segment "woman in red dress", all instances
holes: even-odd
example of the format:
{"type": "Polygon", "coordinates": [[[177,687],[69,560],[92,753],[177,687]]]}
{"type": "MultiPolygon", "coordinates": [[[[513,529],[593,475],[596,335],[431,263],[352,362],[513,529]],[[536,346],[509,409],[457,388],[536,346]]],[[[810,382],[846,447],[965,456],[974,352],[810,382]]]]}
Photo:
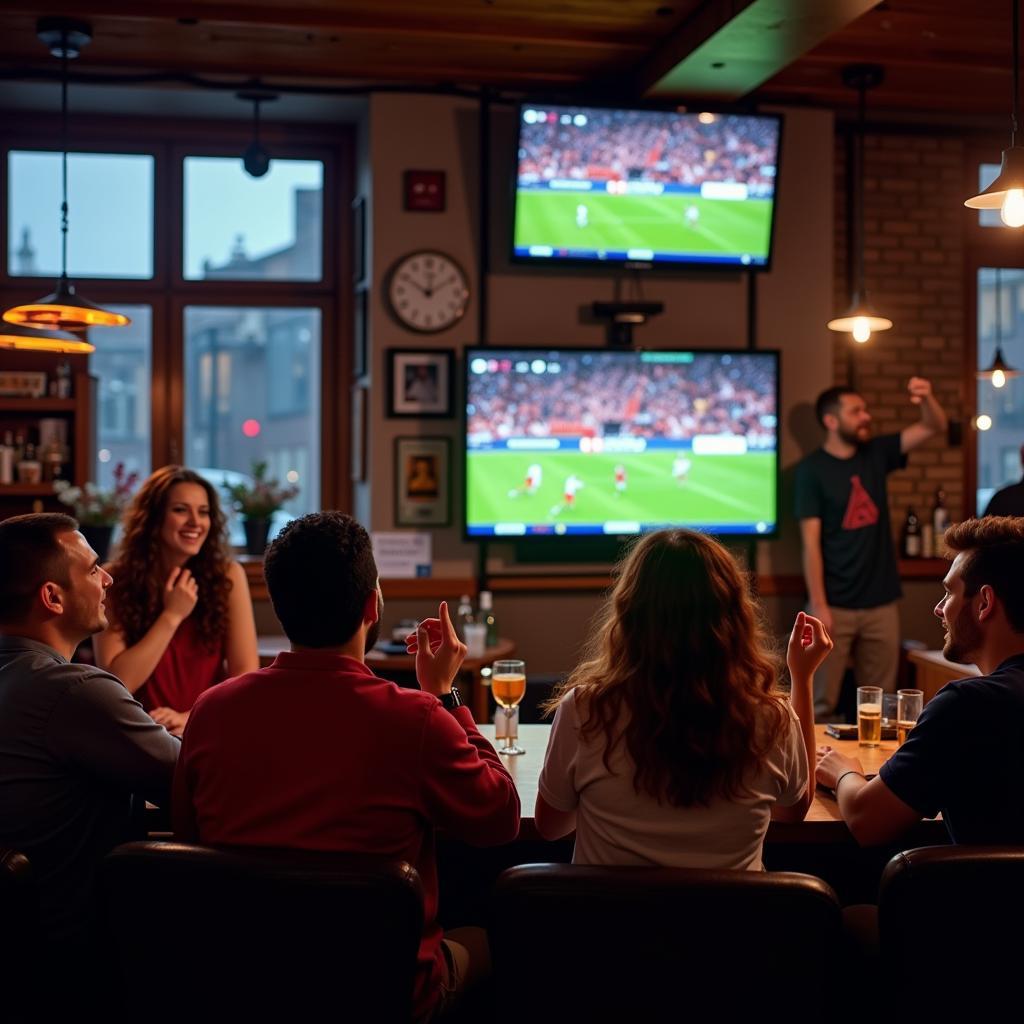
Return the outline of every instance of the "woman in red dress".
{"type": "Polygon", "coordinates": [[[244,569],[230,558],[223,514],[215,490],[203,477],[181,466],[165,466],[148,477],[125,514],[117,560],[107,568],[114,579],[106,598],[111,627],[95,638],[97,662],[119,677],[153,717],[175,735],[181,735],[195,698],[214,683],[258,668],[257,642],[252,606],[244,569]]]}

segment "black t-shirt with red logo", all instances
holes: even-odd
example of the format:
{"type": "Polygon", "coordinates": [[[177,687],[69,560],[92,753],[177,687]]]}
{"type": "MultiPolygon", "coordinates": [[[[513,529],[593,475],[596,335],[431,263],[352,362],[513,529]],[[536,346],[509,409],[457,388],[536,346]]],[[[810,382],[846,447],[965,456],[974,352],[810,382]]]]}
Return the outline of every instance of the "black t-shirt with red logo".
{"type": "Polygon", "coordinates": [[[907,458],[900,450],[900,434],[890,434],[874,438],[858,447],[856,453],[848,459],[837,458],[821,448],[805,457],[795,468],[795,514],[798,519],[821,518],[821,541],[826,593],[829,605],[852,609],[872,608],[898,599],[902,594],[889,520],[886,484],[887,473],[906,467],[907,458]]]}

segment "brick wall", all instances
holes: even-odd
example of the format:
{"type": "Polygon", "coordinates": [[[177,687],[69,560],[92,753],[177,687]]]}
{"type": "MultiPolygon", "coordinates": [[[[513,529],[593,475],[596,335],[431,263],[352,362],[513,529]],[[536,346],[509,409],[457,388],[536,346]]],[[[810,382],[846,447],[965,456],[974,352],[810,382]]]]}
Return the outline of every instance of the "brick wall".
{"type": "MultiPolygon", "coordinates": [[[[845,334],[833,334],[836,382],[849,383],[849,351],[853,349],[855,384],[865,398],[877,433],[896,432],[918,416],[907,397],[906,384],[911,375],[927,376],[949,417],[963,421],[963,355],[967,337],[965,320],[963,170],[965,146],[960,138],[894,134],[868,135],[865,140],[865,275],[868,294],[879,313],[893,320],[894,328],[874,335],[862,346],[845,334]]],[[[944,487],[953,521],[965,518],[964,448],[948,448],[945,437],[933,439],[912,455],[908,469],[889,478],[890,511],[894,530],[899,531],[909,505],[926,514],[932,507],[936,486],[944,487]]],[[[847,275],[846,140],[837,136],[835,228],[835,309],[840,312],[848,305],[847,275]]],[[[964,444],[974,443],[970,430],[964,430],[964,444]]]]}

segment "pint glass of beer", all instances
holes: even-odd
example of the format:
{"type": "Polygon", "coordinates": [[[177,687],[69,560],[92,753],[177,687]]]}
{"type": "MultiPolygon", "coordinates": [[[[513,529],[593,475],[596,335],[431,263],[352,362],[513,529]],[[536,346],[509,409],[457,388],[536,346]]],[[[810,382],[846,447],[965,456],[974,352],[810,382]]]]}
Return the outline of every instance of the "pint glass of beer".
{"type": "Polygon", "coordinates": [[[857,716],[859,745],[871,747],[879,746],[881,739],[882,691],[880,687],[863,686],[857,688],[857,716]]]}
{"type": "Polygon", "coordinates": [[[907,736],[916,723],[923,707],[923,691],[916,689],[900,689],[898,693],[897,730],[898,744],[902,745],[906,740],[907,736]]]}

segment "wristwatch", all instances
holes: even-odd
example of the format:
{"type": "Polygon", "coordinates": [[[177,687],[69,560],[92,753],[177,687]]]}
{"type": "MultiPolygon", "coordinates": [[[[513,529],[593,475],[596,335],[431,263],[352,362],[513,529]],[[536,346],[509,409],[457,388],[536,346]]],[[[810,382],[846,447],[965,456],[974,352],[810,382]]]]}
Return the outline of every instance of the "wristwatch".
{"type": "Polygon", "coordinates": [[[452,685],[450,692],[439,695],[439,699],[445,709],[451,712],[464,704],[460,693],[457,687],[452,685]]]}

